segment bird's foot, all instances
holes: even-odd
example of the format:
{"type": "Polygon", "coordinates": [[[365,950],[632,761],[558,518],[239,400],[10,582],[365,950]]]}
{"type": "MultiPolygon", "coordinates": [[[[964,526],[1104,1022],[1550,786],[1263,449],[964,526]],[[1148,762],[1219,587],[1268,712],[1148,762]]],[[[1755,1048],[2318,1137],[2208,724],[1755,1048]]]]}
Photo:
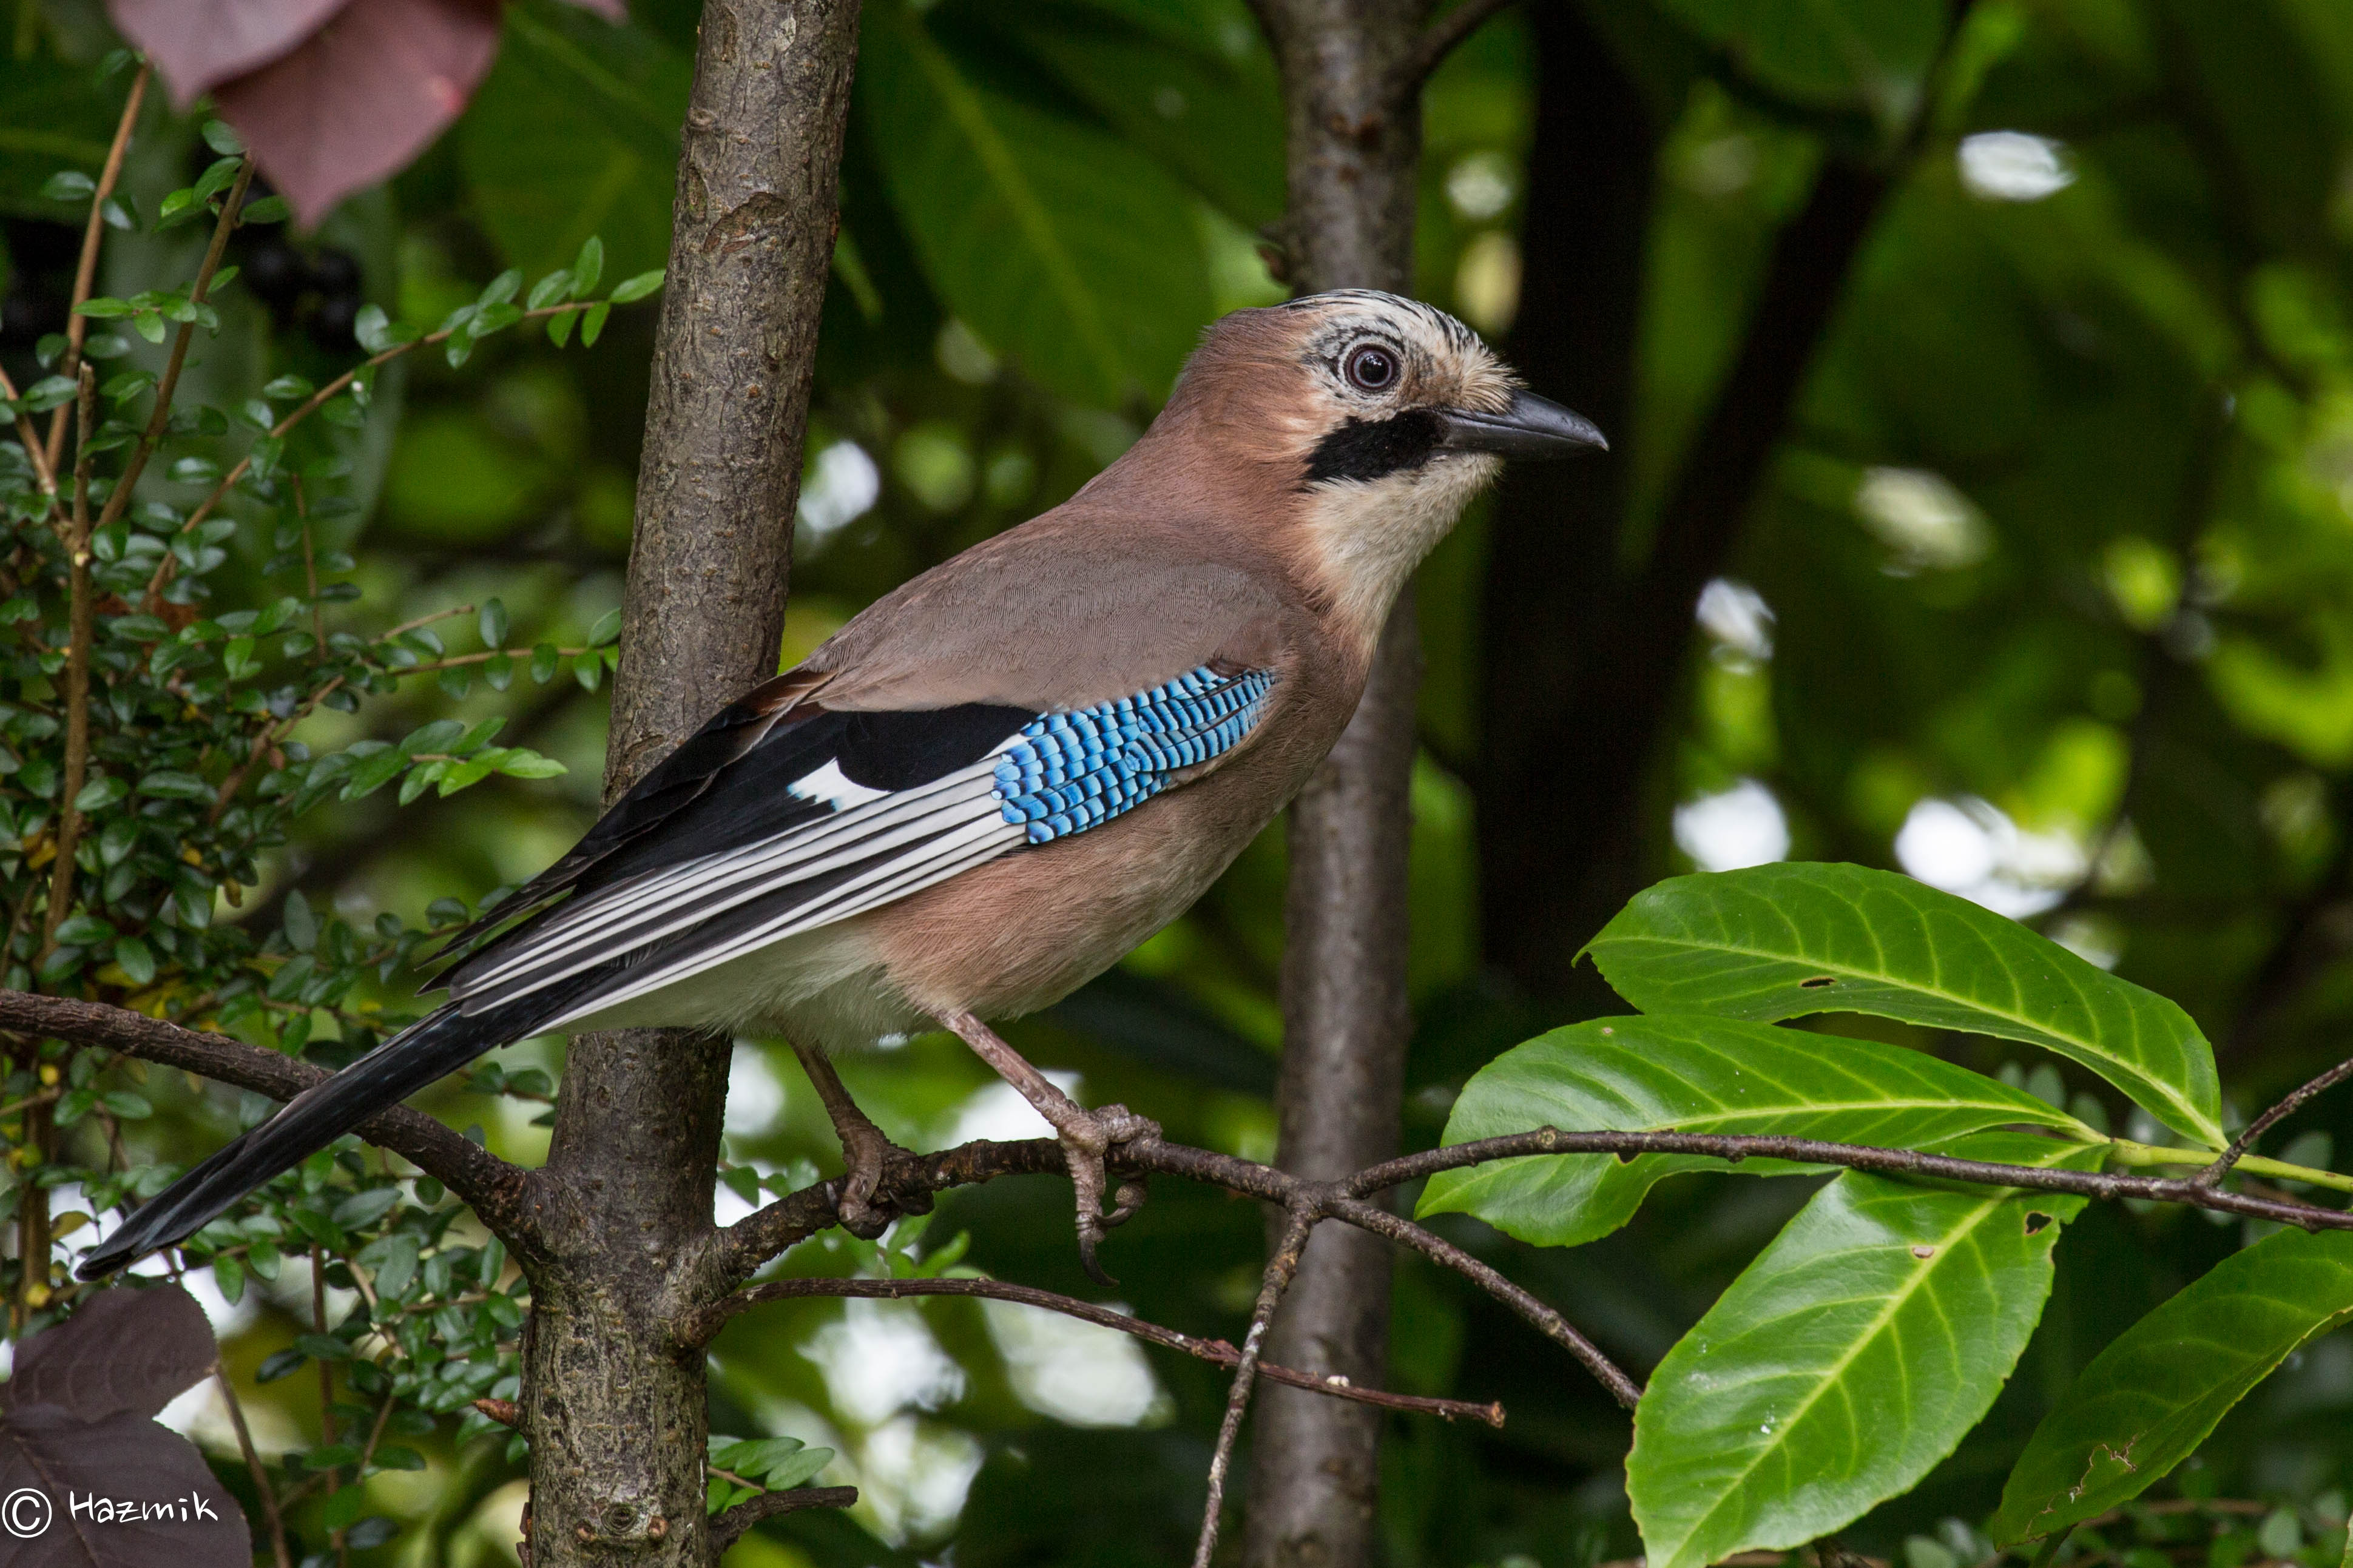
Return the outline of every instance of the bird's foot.
{"type": "Polygon", "coordinates": [[[1079,1247],[1082,1266],[1092,1279],[1108,1287],[1117,1283],[1101,1268],[1096,1252],[1108,1229],[1126,1221],[1144,1202],[1145,1189],[1141,1180],[1125,1180],[1117,1188],[1115,1206],[1108,1215],[1103,1212],[1109,1154],[1118,1146],[1156,1141],[1162,1134],[1157,1124],[1116,1104],[1091,1110],[1079,1105],[971,1013],[958,1009],[940,1012],[939,1020],[960,1037],[1036,1109],[1056,1133],[1075,1186],[1079,1247]]]}
{"type": "Polygon", "coordinates": [[[1057,1121],[1057,1131],[1073,1183],[1079,1249],[1082,1264],[1090,1278],[1107,1288],[1117,1283],[1098,1262],[1097,1249],[1109,1230],[1124,1223],[1141,1207],[1146,1193],[1142,1180],[1123,1180],[1116,1189],[1111,1212],[1103,1212],[1103,1199],[1110,1185],[1107,1166],[1110,1152],[1122,1145],[1160,1139],[1159,1125],[1116,1104],[1088,1111],[1066,1102],[1068,1108],[1057,1121]]]}
{"type": "Polygon", "coordinates": [[[837,1190],[836,1211],[841,1228],[862,1239],[874,1240],[903,1212],[928,1212],[929,1201],[894,1201],[888,1189],[892,1165],[913,1157],[893,1144],[853,1102],[833,1068],[821,1053],[795,1045],[795,1049],[828,1111],[842,1147],[846,1173],[837,1190]]]}
{"type": "Polygon", "coordinates": [[[853,1236],[871,1240],[880,1237],[898,1215],[897,1205],[876,1199],[884,1189],[892,1158],[907,1155],[870,1122],[860,1119],[862,1125],[837,1125],[847,1170],[838,1192],[836,1207],[841,1227],[853,1236]]]}

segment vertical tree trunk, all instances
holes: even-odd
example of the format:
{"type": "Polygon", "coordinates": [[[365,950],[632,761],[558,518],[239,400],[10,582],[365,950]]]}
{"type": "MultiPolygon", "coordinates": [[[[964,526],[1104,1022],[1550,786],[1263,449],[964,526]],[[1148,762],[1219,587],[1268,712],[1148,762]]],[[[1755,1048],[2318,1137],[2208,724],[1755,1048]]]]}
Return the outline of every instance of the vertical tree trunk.
{"type": "MultiPolygon", "coordinates": [[[[684,134],[667,287],[658,330],[605,786],[613,798],[721,705],[776,670],[811,370],[836,227],[837,176],[857,40],[858,0],[707,0],[684,134]]],[[[563,1079],[546,1175],[577,1197],[553,1256],[534,1261],[523,1405],[531,1438],[533,1567],[623,1561],[704,1568],[705,1376],[701,1352],[681,1353],[670,1338],[668,1289],[676,1262],[710,1231],[730,1041],[681,1031],[631,1030],[576,1037],[563,1079]]]]}
{"type": "MultiPolygon", "coordinates": [[[[1392,615],[1356,719],[1293,809],[1282,999],[1286,1039],[1277,1101],[1281,1122],[1278,1163],[1302,1175],[1334,1178],[1396,1152],[1409,1013],[1407,994],[1409,787],[1420,655],[1410,593],[1392,615]]],[[[1419,87],[1404,71],[1426,8],[1420,0],[1260,0],[1287,99],[1288,205],[1282,233],[1296,284],[1309,291],[1356,286],[1409,292],[1419,143],[1419,87]]],[[[1251,1568],[1350,1568],[1374,1559],[1379,1411],[1262,1384],[1253,1444],[1244,1557],[1251,1568]]],[[[1385,1376],[1390,1280],[1387,1244],[1346,1226],[1319,1226],[1265,1348],[1268,1360],[1371,1383],[1385,1376]]]]}

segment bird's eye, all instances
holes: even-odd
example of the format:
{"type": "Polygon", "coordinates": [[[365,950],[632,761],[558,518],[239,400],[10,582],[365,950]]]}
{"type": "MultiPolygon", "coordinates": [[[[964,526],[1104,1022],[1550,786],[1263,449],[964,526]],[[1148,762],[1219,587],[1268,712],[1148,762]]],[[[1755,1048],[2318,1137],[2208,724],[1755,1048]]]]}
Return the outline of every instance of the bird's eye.
{"type": "Polygon", "coordinates": [[[1363,344],[1350,352],[1344,362],[1344,374],[1350,384],[1361,391],[1375,393],[1385,391],[1396,382],[1398,373],[1398,362],[1393,352],[1385,347],[1374,344],[1363,344]]]}

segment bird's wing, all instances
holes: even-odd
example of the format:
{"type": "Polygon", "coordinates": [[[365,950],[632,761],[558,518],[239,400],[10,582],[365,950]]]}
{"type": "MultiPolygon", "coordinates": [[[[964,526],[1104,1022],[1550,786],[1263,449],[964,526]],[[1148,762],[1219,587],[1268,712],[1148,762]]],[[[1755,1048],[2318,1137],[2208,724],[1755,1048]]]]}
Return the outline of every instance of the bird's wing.
{"type": "MultiPolygon", "coordinates": [[[[569,990],[549,1028],[656,991],[771,943],[908,895],[999,855],[1090,829],[1214,764],[1250,735],[1276,679],[1274,670],[1218,661],[1114,700],[1058,712],[979,703],[911,711],[828,711],[818,691],[717,768],[694,794],[569,876],[570,897],[473,953],[446,977],[453,1000],[468,1015],[506,1005],[554,986],[569,990]],[[584,992],[565,984],[592,970],[603,972],[584,992]]],[[[635,794],[615,809],[642,820],[654,807],[631,805],[635,794]]]]}

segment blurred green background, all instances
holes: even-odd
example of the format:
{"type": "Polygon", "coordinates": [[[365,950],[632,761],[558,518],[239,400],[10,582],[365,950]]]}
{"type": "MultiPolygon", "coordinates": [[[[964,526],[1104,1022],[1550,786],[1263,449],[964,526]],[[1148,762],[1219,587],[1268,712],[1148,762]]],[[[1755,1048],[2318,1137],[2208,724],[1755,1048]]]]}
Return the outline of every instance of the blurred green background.
{"type": "MultiPolygon", "coordinates": [[[[2347,1051],[2353,958],[2353,10],[2337,0],[1978,0],[1946,46],[1943,0],[1535,0],[1482,27],[1429,88],[1417,287],[1503,344],[1573,342],[1598,302],[1623,317],[1547,394],[1620,405],[1607,481],[1539,475],[1468,521],[1423,573],[1424,745],[1414,782],[1412,1142],[1433,1142],[1461,1079],[1505,1044],[1611,1003],[1568,958],[1614,902],[1659,875],[1798,857],[1885,864],[1986,903],[2184,1003],[2220,1046],[2227,1094],[2242,1115],[2347,1051]],[[1756,319],[1779,235],[1835,166],[1886,183],[1778,443],[1696,596],[1678,597],[1657,733],[1497,733],[1498,716],[1557,678],[1543,626],[1588,622],[1643,574],[1668,497],[1715,456],[1694,442],[1756,319]],[[1575,898],[1501,897],[1546,847],[1594,844],[1575,898]],[[1619,777],[1629,814],[1562,818],[1550,774],[1619,777]],[[1614,136],[1563,111],[1615,103],[1614,136]],[[1616,244],[1622,279],[1578,270],[1616,244]],[[1524,232],[1577,243],[1523,256],[1524,232]]],[[[1135,437],[1208,319],[1283,295],[1256,234],[1282,210],[1281,110],[1271,62],[1242,0],[870,0],[797,532],[786,663],[906,576],[1066,497],[1135,437]]],[[[771,1521],[731,1564],[993,1563],[1166,1563],[1189,1543],[1224,1376],[1103,1332],[995,1304],[779,1303],[736,1319],[715,1345],[713,1430],[832,1446],[860,1508],[771,1521]]],[[[692,0],[635,0],[624,28],[546,0],[522,0],[470,110],[413,168],[306,233],[248,231],[196,395],[232,405],[273,374],[343,369],[361,303],[429,325],[510,264],[537,276],[601,234],[611,278],[660,266],[696,16],[692,0]]],[[[505,332],[459,371],[420,354],[384,375],[344,533],[373,626],[498,595],[524,641],[575,641],[620,595],[653,311],[622,310],[592,352],[505,332]]],[[[1391,1385],[1508,1404],[1501,1433],[1393,1420],[1380,1508],[1391,1563],[1578,1567],[1635,1551],[1618,1475],[1627,1421],[1563,1355],[1460,1279],[1399,1259],[1391,1385]]],[[[1282,856],[1272,830],[1198,910],[1078,997],[1010,1034],[1090,1101],[1124,1100],[1187,1142],[1271,1156],[1282,856]]],[[[572,772],[396,809],[382,795],[320,813],[238,918],[267,922],[290,889],[361,921],[526,878],[589,824],[601,767],[606,697],[563,683],[456,697],[428,686],[314,721],[313,746],[492,712],[572,772]]],[[[1857,1527],[1853,1545],[1936,1568],[1971,1558],[1977,1522],[2044,1404],[2110,1335],[2251,1234],[2197,1214],[2108,1206],[2066,1233],[2053,1308],[1992,1417],[1924,1487],[1857,1527]]],[[[1572,1316],[1640,1375],[1803,1199],[1809,1184],[1686,1177],[1662,1187],[1634,1226],[1576,1253],[1543,1254],[1459,1220],[1443,1228],[1572,1316]]],[[[121,92],[90,75],[111,39],[90,0],[17,0],[0,62],[5,362],[23,384],[37,339],[61,327],[80,215],[39,195],[57,167],[96,169],[121,92]]],[[[2342,1513],[2353,1432],[2353,1339],[2304,1351],[2171,1486],[2342,1513]]],[[[1250,1205],[1166,1184],[1105,1255],[1136,1311],[1196,1334],[1239,1335],[1262,1241],[1250,1205]]],[[[844,1063],[849,1087],[892,1136],[919,1148],[1036,1131],[1026,1109],[943,1036],[844,1063]]],[[[381,1561],[511,1563],[521,1473],[488,1441],[371,1482],[385,1510],[424,1522],[381,1561]]],[[[1000,1276],[1084,1294],[1057,1183],[958,1194],[930,1226],[1000,1276]]],[[[729,1100],[730,1159],[767,1171],[839,1165],[824,1115],[780,1045],[743,1044],[729,1100]]],[[[216,1316],[239,1372],[307,1327],[308,1282],[293,1266],[277,1287],[216,1316]]],[[[152,105],[124,187],[144,210],[204,163],[194,122],[152,105]]],[[[526,1163],[545,1148],[528,1106],[444,1087],[424,1103],[526,1163]]],[[[185,274],[198,238],[117,237],[100,289],[119,296],[185,274]]],[[[218,1139],[229,1115],[182,1095],[146,1131],[149,1150],[184,1160],[218,1139]]],[[[2087,1117],[2126,1112],[2090,1076],[2032,1060],[2012,1069],[2087,1117]]],[[[315,1414],[283,1383],[250,1405],[263,1449],[292,1446],[315,1414]]],[[[2324,1099],[2280,1135],[2324,1164],[2344,1103],[2324,1099]]],[[[1992,1047],[1872,1026],[1992,1070],[1992,1047]]],[[[180,1407],[201,1441],[233,1454],[216,1404],[180,1407]]],[[[784,1267],[839,1272],[839,1242],[816,1241],[784,1267]]]]}

